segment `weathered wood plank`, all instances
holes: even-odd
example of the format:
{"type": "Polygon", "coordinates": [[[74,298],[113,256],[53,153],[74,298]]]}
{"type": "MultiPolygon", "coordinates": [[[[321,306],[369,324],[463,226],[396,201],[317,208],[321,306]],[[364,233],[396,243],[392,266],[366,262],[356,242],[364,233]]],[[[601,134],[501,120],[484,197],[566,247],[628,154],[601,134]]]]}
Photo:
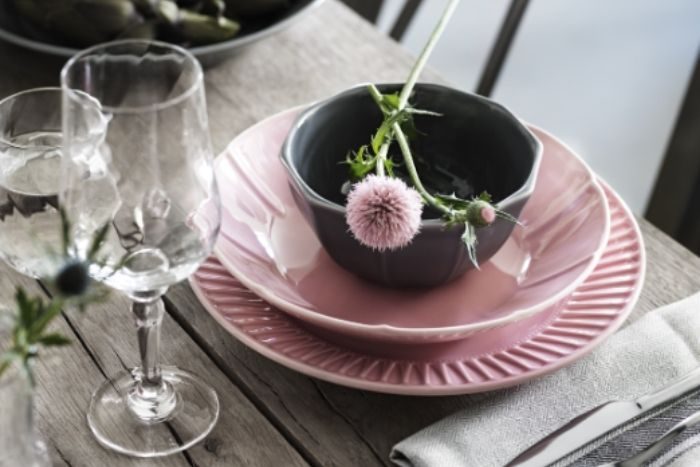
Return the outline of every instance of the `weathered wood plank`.
{"type": "MultiPolygon", "coordinates": [[[[125,466],[189,466],[187,459],[181,455],[173,456],[167,460],[140,461],[115,454],[104,450],[94,441],[86,422],[85,416],[92,391],[103,381],[104,377],[81,346],[64,317],[60,317],[52,326],[54,330],[72,338],[75,342],[70,346],[50,350],[39,359],[36,369],[37,387],[35,400],[37,425],[47,444],[54,465],[79,466],[107,465],[116,467],[125,466]]],[[[44,292],[34,280],[22,276],[0,262],[0,301],[8,306],[13,303],[16,285],[22,286],[31,295],[44,296],[44,292]]]]}
{"type": "MultiPolygon", "coordinates": [[[[269,422],[266,418],[216,366],[187,334],[166,314],[162,325],[161,344],[161,362],[166,365],[174,365],[191,371],[213,386],[219,396],[221,411],[219,422],[207,439],[187,451],[188,460],[194,465],[207,466],[251,465],[272,465],[284,458],[285,465],[296,466],[309,465],[299,454],[269,422]]],[[[114,293],[107,302],[93,305],[87,313],[81,315],[76,309],[66,313],[68,320],[96,365],[103,374],[109,375],[138,364],[139,360],[135,329],[128,299],[120,294],[114,293]]],[[[96,388],[98,384],[80,384],[80,390],[90,392],[96,388]]],[[[87,443],[95,443],[89,436],[80,440],[87,443]]]]}

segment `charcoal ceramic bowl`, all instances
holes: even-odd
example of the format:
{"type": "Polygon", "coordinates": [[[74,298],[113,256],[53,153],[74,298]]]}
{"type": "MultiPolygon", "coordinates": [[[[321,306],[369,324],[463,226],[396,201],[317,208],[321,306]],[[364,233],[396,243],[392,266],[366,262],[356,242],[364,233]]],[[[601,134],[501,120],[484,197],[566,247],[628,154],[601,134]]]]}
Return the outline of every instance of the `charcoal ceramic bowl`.
{"type": "MultiPolygon", "coordinates": [[[[446,228],[435,212],[425,208],[420,232],[408,246],[394,251],[377,252],[360,244],[350,233],[345,218],[345,197],[339,189],[347,178],[347,166],[340,163],[348,151],[367,143],[381,122],[381,114],[365,86],[358,86],[311,106],[299,115],[282,148],[281,159],[287,171],[295,200],[331,257],[341,266],[370,281],[392,287],[436,286],[454,279],[473,267],[461,238],[464,227],[446,228]]],[[[415,116],[416,127],[422,133],[412,144],[414,156],[419,161],[419,173],[430,191],[454,192],[465,199],[488,190],[499,208],[517,217],[532,193],[541,156],[541,144],[518,118],[501,105],[483,97],[434,84],[417,84],[411,102],[417,108],[439,112],[442,116],[415,116]]],[[[480,263],[485,262],[499,250],[514,229],[513,223],[498,218],[491,226],[478,230],[477,258],[480,263]]],[[[399,83],[377,86],[383,93],[400,91],[399,83]]]]}

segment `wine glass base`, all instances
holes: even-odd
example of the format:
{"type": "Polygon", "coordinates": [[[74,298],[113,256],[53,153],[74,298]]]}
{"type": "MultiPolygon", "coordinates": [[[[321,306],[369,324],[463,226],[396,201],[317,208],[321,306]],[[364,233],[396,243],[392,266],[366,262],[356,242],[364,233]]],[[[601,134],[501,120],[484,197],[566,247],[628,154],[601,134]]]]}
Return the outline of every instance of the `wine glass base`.
{"type": "Polygon", "coordinates": [[[137,457],[156,457],[170,455],[189,448],[207,436],[215,425],[219,415],[219,400],[214,390],[195,376],[174,367],[162,367],[162,379],[173,388],[176,394],[177,402],[174,410],[164,421],[154,422],[144,421],[135,415],[129,406],[129,394],[136,383],[135,375],[138,370],[122,371],[101,385],[93,394],[87,416],[89,426],[97,440],[102,446],[126,455],[137,457]]]}

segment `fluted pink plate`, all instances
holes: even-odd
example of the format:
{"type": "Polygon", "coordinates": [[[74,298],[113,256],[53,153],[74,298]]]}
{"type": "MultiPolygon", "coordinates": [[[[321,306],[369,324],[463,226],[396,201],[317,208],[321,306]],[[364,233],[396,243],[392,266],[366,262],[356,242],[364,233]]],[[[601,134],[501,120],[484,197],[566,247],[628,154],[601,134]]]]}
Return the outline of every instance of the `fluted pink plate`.
{"type": "Polygon", "coordinates": [[[502,327],[485,331],[460,341],[419,345],[363,341],[317,329],[310,331],[304,324],[259,298],[230,274],[216,258],[210,258],[191,279],[191,285],[203,305],[220,324],[244,344],[265,356],[287,367],[314,377],[350,387],[388,393],[418,395],[443,395],[473,393],[511,386],[556,370],[587,354],[622,324],[638,299],[645,273],[645,255],[640,231],[628,209],[615,193],[606,188],[611,210],[611,233],[601,258],[595,269],[571,295],[540,313],[502,327]]]}
{"type": "Polygon", "coordinates": [[[568,148],[546,132],[533,128],[533,132],[543,143],[544,151],[534,193],[521,215],[522,227],[517,227],[502,249],[478,271],[471,271],[451,283],[430,289],[398,290],[378,286],[361,279],[337,265],[325,251],[294,202],[279,156],[280,148],[298,111],[290,110],[264,120],[237,137],[217,160],[217,172],[224,208],[221,236],[214,251],[226,269],[256,294],[285,312],[312,325],[342,334],[369,339],[424,343],[455,340],[529,317],[567,296],[590,273],[600,256],[609,235],[609,211],[605,196],[589,168],[568,148]]]}

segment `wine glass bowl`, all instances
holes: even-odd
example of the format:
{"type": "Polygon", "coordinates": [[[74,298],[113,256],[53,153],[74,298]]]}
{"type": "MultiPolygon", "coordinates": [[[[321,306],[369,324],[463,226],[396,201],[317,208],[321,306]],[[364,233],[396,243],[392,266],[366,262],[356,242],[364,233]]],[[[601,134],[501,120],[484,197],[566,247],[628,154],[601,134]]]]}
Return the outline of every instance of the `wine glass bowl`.
{"type": "Polygon", "coordinates": [[[68,183],[64,196],[67,212],[75,227],[76,244],[86,249],[95,230],[106,224],[112,225],[102,251],[106,256],[106,263],[97,274],[110,286],[128,293],[145,292],[163,288],[187,278],[209,254],[218,230],[218,198],[213,175],[201,70],[197,61],[175,51],[187,52],[176,47],[150,42],[126,41],[98,47],[78,56],[66,66],[63,76],[67,125],[66,139],[71,151],[75,149],[74,141],[82,136],[80,131],[90,131],[90,125],[76,125],[75,121],[84,118],[85,108],[97,106],[109,121],[106,133],[98,148],[88,148],[87,158],[73,157],[67,178],[82,180],[80,185],[68,183]],[[96,101],[89,102],[75,90],[87,91],[96,101]]]}
{"type": "Polygon", "coordinates": [[[83,51],[68,62],[62,72],[64,157],[61,203],[69,219],[73,250],[78,257],[90,260],[90,274],[96,279],[126,294],[132,299],[141,356],[141,367],[115,375],[94,393],[88,415],[90,428],[102,444],[123,453],[146,458],[182,451],[203,438],[212,428],[218,416],[218,400],[214,391],[197,377],[176,368],[161,369],[158,360],[159,327],[165,309],[160,298],[170,286],[191,275],[212,250],[220,225],[220,202],[213,170],[201,65],[188,51],[176,46],[151,41],[127,40],[104,44],[83,51]],[[97,255],[95,238],[104,232],[97,255]],[[96,125],[94,113],[103,115],[96,125]],[[124,431],[140,435],[123,436],[124,431]]]}

